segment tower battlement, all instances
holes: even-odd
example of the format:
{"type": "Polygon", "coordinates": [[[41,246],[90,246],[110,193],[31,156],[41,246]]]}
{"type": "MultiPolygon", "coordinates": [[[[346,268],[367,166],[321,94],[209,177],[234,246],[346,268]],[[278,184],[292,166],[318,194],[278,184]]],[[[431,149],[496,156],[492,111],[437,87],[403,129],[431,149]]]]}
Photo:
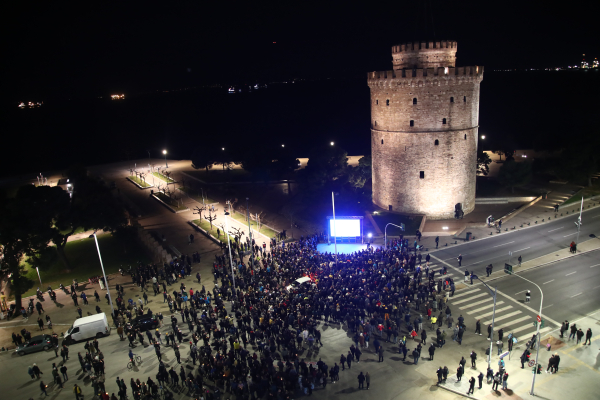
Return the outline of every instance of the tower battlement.
{"type": "Polygon", "coordinates": [[[456,58],[457,46],[457,42],[453,41],[440,41],[436,42],[417,42],[400,44],[392,47],[393,69],[412,68],[449,67],[454,67],[456,58]]]}
{"type": "Polygon", "coordinates": [[[452,84],[467,79],[472,80],[481,81],[483,78],[484,66],[467,66],[458,68],[452,67],[420,68],[369,72],[367,77],[369,86],[379,86],[388,83],[391,85],[393,80],[405,80],[408,82],[415,78],[421,79],[428,84],[434,84],[434,82],[440,82],[440,78],[448,84],[452,84]]]}

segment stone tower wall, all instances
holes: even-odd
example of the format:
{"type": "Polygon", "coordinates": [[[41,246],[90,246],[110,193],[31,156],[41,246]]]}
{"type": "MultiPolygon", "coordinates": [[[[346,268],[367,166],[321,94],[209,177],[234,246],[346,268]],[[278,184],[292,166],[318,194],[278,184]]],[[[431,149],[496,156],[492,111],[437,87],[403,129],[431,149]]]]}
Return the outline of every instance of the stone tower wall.
{"type": "Polygon", "coordinates": [[[457,68],[449,67],[410,69],[373,72],[368,74],[368,82],[371,93],[371,105],[373,200],[375,204],[382,208],[410,214],[425,214],[432,219],[453,218],[456,203],[460,203],[465,214],[474,210],[480,84],[483,77],[483,67],[474,66],[457,68]]]}

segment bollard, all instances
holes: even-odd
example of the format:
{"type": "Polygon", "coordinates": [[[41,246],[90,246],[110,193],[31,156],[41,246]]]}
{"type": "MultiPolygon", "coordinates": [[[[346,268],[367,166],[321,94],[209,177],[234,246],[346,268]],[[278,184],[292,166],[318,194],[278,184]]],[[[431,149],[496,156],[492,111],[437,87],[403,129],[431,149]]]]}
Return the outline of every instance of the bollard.
{"type": "Polygon", "coordinates": [[[508,228],[505,228],[505,232],[509,231],[508,230],[508,228]]]}
{"type": "Polygon", "coordinates": [[[493,235],[493,232],[490,232],[490,235],[493,235]]]}
{"type": "Polygon", "coordinates": [[[537,220],[536,219],[535,224],[537,224],[537,220]]]}
{"type": "Polygon", "coordinates": [[[522,229],[523,225],[523,224],[521,224],[520,226],[522,229]]]}
{"type": "Polygon", "coordinates": [[[448,243],[445,243],[445,247],[449,246],[448,245],[448,243]]]}
{"type": "Polygon", "coordinates": [[[530,226],[530,222],[526,225],[530,226]]]}
{"type": "Polygon", "coordinates": [[[544,220],[546,219],[542,219],[542,222],[546,221],[544,220]]]}

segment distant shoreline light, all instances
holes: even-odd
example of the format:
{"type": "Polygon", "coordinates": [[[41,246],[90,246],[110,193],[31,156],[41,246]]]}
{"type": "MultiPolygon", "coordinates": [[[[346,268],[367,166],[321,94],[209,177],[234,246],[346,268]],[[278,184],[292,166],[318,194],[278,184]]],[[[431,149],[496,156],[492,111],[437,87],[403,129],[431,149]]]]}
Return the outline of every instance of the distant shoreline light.
{"type": "Polygon", "coordinates": [[[114,94],[112,95],[111,96],[111,100],[120,100],[125,99],[125,95],[123,94],[114,94]]]}

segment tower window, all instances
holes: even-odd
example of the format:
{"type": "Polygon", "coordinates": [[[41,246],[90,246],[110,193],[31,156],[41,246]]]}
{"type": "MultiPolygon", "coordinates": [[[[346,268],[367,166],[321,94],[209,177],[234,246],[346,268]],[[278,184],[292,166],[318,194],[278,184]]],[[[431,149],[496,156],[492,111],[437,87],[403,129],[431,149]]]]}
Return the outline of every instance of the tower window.
{"type": "Polygon", "coordinates": [[[463,100],[466,104],[466,96],[463,96],[463,100]]]}
{"type": "Polygon", "coordinates": [[[389,106],[389,99],[387,99],[386,102],[386,106],[389,106]]]}
{"type": "Polygon", "coordinates": [[[376,105],[378,105],[378,100],[376,100],[376,105]]]}
{"type": "Polygon", "coordinates": [[[450,100],[451,103],[454,103],[454,97],[451,97],[450,100]]]}
{"type": "Polygon", "coordinates": [[[382,138],[381,142],[382,146],[384,144],[384,140],[382,138]]]}
{"type": "Polygon", "coordinates": [[[439,144],[439,140],[436,139],[434,143],[435,146],[438,146],[439,144]]]}
{"type": "Polygon", "coordinates": [[[413,105],[417,105],[417,98],[413,98],[413,105]]]}
{"type": "Polygon", "coordinates": [[[467,140],[467,134],[464,135],[464,140],[467,140]]]}
{"type": "Polygon", "coordinates": [[[410,126],[413,127],[414,127],[414,120],[410,120],[410,126]]]}
{"type": "Polygon", "coordinates": [[[374,121],[374,126],[377,126],[377,121],[374,121]]]}
{"type": "Polygon", "coordinates": [[[424,171],[420,171],[420,179],[424,179],[425,175],[424,171]]]}
{"type": "Polygon", "coordinates": [[[445,118],[444,117],[442,123],[445,124],[447,123],[447,119],[445,118]]]}

